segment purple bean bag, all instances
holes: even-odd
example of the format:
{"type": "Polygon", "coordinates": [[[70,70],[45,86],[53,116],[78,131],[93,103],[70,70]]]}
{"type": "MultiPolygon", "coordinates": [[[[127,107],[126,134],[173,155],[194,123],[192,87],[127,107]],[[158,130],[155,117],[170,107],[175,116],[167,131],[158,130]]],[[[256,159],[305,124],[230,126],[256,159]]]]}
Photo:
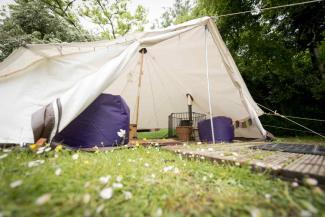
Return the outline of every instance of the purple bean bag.
{"type": "MultiPolygon", "coordinates": [[[[214,133],[216,143],[217,142],[232,142],[234,138],[234,127],[232,123],[232,119],[222,116],[216,116],[218,117],[213,117],[214,133]]],[[[211,142],[213,141],[212,137],[211,128],[210,118],[206,120],[200,121],[198,124],[199,137],[202,142],[211,142]]]]}
{"type": "Polygon", "coordinates": [[[97,97],[95,101],[90,105],[75,119],[66,127],[61,132],[55,136],[54,141],[67,145],[73,148],[90,148],[95,146],[102,147],[107,147],[120,145],[128,143],[129,128],[130,120],[130,113],[129,108],[121,96],[117,96],[108,94],[102,94],[97,97]],[[125,139],[119,137],[117,133],[121,129],[125,130],[125,139]]]}

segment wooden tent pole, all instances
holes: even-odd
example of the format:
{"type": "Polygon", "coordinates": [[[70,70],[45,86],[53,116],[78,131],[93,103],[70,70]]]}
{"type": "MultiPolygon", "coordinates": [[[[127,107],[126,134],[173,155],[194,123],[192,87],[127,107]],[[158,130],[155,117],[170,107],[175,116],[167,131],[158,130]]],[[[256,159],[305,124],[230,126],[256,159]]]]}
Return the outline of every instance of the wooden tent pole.
{"type": "Polygon", "coordinates": [[[147,53],[147,49],[145,48],[143,48],[139,51],[141,54],[140,70],[138,84],[138,89],[136,105],[136,126],[138,127],[139,108],[140,98],[141,87],[142,81],[142,76],[144,72],[143,68],[144,58],[144,54],[147,53]]]}

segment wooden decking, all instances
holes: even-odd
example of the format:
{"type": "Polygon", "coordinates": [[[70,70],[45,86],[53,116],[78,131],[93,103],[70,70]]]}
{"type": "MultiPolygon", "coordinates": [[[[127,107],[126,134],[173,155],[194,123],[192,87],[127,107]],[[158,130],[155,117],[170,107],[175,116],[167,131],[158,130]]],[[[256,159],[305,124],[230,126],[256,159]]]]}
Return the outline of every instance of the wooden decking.
{"type": "Polygon", "coordinates": [[[191,158],[194,157],[198,157],[202,159],[207,159],[213,161],[214,163],[231,164],[239,166],[242,165],[246,165],[251,166],[252,169],[257,170],[267,170],[274,174],[287,178],[296,179],[300,180],[305,177],[312,177],[318,180],[320,184],[325,185],[325,156],[319,155],[305,154],[276,151],[269,151],[251,148],[266,143],[243,143],[204,145],[182,145],[164,146],[163,149],[175,152],[191,158]]]}

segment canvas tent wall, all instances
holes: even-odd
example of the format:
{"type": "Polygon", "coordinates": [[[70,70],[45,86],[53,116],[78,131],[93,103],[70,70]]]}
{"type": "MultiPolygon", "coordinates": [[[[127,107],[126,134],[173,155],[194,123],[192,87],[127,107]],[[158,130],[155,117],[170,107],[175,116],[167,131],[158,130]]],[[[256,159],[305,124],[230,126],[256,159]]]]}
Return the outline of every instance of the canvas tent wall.
{"type": "Polygon", "coordinates": [[[208,114],[226,116],[236,120],[252,119],[253,125],[247,128],[238,128],[235,132],[235,136],[254,138],[263,138],[266,134],[257,116],[264,114],[253,100],[235,64],[212,19],[207,16],[165,29],[128,35],[112,41],[104,41],[84,43],[33,45],[19,48],[0,65],[0,97],[2,101],[0,109],[0,143],[34,142],[33,131],[31,124],[32,114],[49,104],[53,108],[54,126],[51,136],[52,139],[56,131],[60,131],[74,119],[103,92],[122,96],[130,107],[131,117],[131,123],[135,121],[135,109],[140,67],[141,48],[146,48],[148,52],[144,56],[142,82],[140,96],[139,128],[168,128],[168,115],[173,112],[181,112],[186,111],[186,94],[190,93],[194,98],[193,111],[208,114]],[[209,100],[207,88],[208,81],[210,85],[211,113],[209,107],[209,100]]]}

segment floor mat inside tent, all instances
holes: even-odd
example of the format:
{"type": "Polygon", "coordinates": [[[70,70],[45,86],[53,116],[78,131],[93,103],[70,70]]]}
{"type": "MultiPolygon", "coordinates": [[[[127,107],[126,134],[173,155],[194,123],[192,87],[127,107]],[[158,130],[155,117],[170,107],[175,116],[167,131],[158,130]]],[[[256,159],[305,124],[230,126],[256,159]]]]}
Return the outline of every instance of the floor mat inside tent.
{"type": "Polygon", "coordinates": [[[250,148],[255,149],[257,149],[271,151],[278,151],[295,153],[308,154],[321,155],[325,155],[325,147],[323,146],[314,145],[300,144],[263,144],[265,145],[254,146],[250,148]]]}

